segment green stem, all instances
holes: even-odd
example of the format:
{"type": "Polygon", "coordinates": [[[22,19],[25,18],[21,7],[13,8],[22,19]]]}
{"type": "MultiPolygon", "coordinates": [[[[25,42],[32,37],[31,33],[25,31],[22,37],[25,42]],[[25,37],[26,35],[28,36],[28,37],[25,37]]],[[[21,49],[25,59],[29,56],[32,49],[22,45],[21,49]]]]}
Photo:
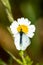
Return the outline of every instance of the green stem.
{"type": "Polygon", "coordinates": [[[12,13],[11,8],[9,1],[10,0],[1,0],[1,1],[6,8],[5,8],[9,21],[12,22],[14,21],[12,13]]]}
{"type": "Polygon", "coordinates": [[[21,60],[16,58],[13,54],[6,50],[5,50],[15,61],[21,65],[23,65],[22,61],[21,60]]]}
{"type": "Polygon", "coordinates": [[[22,62],[14,56],[11,54],[12,58],[17,62],[22,65],[22,62]]]}
{"type": "Polygon", "coordinates": [[[24,51],[20,51],[20,55],[23,61],[23,65],[27,65],[26,62],[24,55],[24,51]]]}

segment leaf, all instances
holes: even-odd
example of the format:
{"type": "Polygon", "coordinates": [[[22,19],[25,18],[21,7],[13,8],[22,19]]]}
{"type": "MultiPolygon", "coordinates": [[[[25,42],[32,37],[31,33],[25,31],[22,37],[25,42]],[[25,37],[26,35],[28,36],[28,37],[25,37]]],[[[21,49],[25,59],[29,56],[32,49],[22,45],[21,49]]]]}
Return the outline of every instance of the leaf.
{"type": "Polygon", "coordinates": [[[27,65],[32,65],[33,64],[33,60],[32,62],[29,56],[26,56],[25,58],[27,62],[27,65]]]}
{"type": "Polygon", "coordinates": [[[0,65],[7,65],[5,62],[0,59],[0,65]]]}

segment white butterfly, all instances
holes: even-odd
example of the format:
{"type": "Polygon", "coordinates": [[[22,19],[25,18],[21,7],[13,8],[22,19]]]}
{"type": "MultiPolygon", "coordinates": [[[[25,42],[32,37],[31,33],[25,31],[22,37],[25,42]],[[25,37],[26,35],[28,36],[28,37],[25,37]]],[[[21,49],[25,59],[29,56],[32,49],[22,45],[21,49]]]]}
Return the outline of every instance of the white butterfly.
{"type": "Polygon", "coordinates": [[[22,43],[20,43],[20,33],[16,34],[14,43],[15,45],[18,50],[26,50],[26,49],[30,44],[30,40],[27,35],[26,36],[23,32],[22,37],[22,43]]]}

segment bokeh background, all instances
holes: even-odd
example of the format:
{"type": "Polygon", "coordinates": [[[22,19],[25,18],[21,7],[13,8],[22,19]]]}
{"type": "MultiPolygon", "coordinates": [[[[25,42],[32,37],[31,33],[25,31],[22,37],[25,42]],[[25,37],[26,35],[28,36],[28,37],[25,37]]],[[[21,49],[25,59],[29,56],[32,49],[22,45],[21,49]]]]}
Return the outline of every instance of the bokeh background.
{"type": "MultiPolygon", "coordinates": [[[[13,41],[13,37],[11,33],[12,32],[9,32],[8,28],[11,24],[13,22],[12,19],[8,18],[12,15],[9,16],[7,12],[6,11],[7,7],[5,7],[8,6],[8,10],[10,14],[12,14],[14,20],[18,20],[16,19],[19,18],[23,17],[28,18],[31,22],[33,24],[36,26],[36,30],[35,35],[33,38],[32,40],[31,38],[31,44],[30,45],[26,50],[26,52],[29,56],[33,62],[33,65],[36,65],[36,63],[40,63],[38,64],[43,65],[43,0],[0,0],[0,64],[1,62],[4,63],[4,62],[8,64],[8,65],[12,65],[10,64],[15,65],[19,65],[15,62],[17,61],[14,61],[10,55],[9,55],[7,51],[8,51],[14,55],[18,58],[20,58],[19,54],[17,53],[20,51],[16,50],[16,48],[13,41]],[[6,4],[7,2],[6,6],[5,6],[2,1],[4,1],[6,4]],[[8,3],[9,1],[10,6],[9,8],[8,3]],[[11,11],[10,9],[11,6],[11,11]]],[[[4,65],[6,64],[1,64],[4,65]]]]}

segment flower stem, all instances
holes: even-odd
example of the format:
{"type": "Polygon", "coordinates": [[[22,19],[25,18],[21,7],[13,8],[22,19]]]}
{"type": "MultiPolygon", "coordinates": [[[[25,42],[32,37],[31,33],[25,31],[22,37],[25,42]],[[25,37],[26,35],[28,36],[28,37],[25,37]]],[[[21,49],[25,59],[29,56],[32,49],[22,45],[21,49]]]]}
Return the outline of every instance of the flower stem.
{"type": "Polygon", "coordinates": [[[22,62],[14,56],[12,55],[11,55],[13,59],[17,62],[22,65],[22,62]]]}
{"type": "Polygon", "coordinates": [[[16,58],[13,54],[6,50],[9,55],[18,63],[21,65],[23,65],[22,61],[21,60],[16,58]]]}
{"type": "Polygon", "coordinates": [[[24,55],[24,51],[20,51],[20,55],[23,61],[23,65],[27,65],[26,62],[24,55]]]}

